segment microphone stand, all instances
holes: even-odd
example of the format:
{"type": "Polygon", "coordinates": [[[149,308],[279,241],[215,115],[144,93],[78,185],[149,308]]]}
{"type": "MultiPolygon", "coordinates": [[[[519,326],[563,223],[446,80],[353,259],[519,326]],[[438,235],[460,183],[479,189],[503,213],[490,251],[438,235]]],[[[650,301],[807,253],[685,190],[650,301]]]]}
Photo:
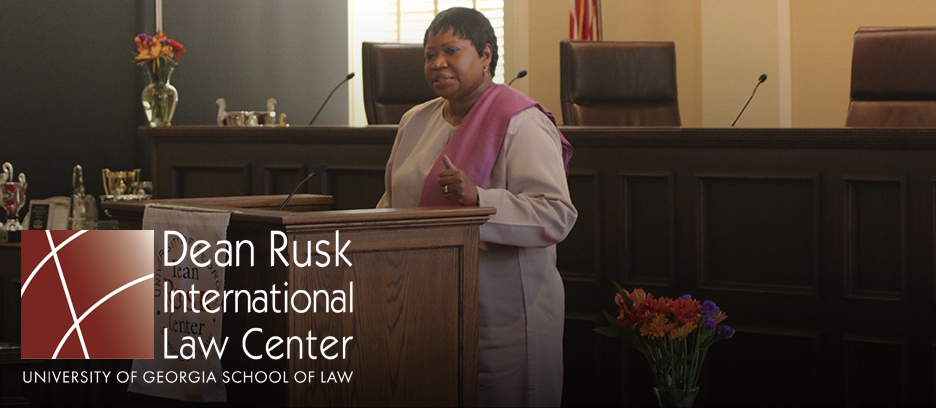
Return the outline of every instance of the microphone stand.
{"type": "Polygon", "coordinates": [[[322,172],[327,170],[327,166],[325,164],[321,164],[312,170],[313,171],[306,176],[296,187],[290,194],[277,211],[282,211],[298,190],[301,186],[305,184],[305,182],[315,175],[322,172]]]}
{"type": "Polygon", "coordinates": [[[511,86],[514,81],[518,79],[522,78],[526,76],[528,72],[527,70],[523,70],[519,72],[516,77],[513,78],[508,84],[508,86],[511,86]]]}
{"type": "Polygon", "coordinates": [[[759,78],[759,80],[754,89],[751,95],[739,113],[734,121],[732,122],[731,127],[734,127],[737,121],[746,108],[756,92],[757,89],[761,83],[765,82],[767,78],[767,74],[762,74],[759,78]]]}
{"type": "Polygon", "coordinates": [[[332,90],[309,123],[311,126],[322,110],[336,90],[343,84],[351,79],[356,75],[353,72],[348,74],[344,80],[342,81],[332,90]]]}

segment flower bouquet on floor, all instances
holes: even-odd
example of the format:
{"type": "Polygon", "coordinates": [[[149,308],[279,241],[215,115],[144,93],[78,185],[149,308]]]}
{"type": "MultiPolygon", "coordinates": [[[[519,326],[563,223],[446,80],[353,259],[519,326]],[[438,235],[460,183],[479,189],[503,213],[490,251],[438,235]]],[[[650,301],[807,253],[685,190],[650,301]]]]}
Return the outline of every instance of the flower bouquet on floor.
{"type": "Polygon", "coordinates": [[[609,337],[619,337],[642,353],[650,364],[657,385],[654,389],[662,407],[692,407],[698,389],[697,383],[707,351],[713,343],[733,336],[734,331],[731,327],[719,324],[728,316],[711,301],[700,302],[687,294],[677,299],[663,297],[657,298],[639,288],[629,292],[616,283],[618,291],[614,298],[619,308],[618,317],[605,312],[609,325],[594,329],[597,333],[609,337]]]}

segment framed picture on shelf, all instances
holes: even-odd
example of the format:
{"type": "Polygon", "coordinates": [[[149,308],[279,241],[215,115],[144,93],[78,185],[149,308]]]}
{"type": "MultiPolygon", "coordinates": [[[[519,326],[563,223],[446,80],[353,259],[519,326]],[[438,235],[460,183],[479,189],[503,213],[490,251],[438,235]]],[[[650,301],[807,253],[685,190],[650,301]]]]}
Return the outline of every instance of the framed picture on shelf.
{"type": "Polygon", "coordinates": [[[68,197],[53,197],[48,199],[36,200],[37,199],[30,200],[29,209],[24,224],[24,229],[35,230],[68,230],[69,201],[68,197]]]}

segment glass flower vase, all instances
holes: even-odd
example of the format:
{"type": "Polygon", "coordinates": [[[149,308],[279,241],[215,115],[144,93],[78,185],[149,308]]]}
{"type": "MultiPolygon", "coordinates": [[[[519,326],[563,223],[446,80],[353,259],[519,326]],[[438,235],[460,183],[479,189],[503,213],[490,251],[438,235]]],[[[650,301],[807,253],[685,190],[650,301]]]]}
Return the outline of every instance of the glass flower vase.
{"type": "Polygon", "coordinates": [[[694,403],[695,398],[698,393],[699,388],[683,389],[665,389],[657,387],[654,387],[654,391],[657,397],[658,401],[660,407],[692,407],[694,403]]]}
{"type": "Polygon", "coordinates": [[[178,93],[175,87],[170,84],[170,78],[174,68],[164,66],[153,69],[150,65],[143,66],[150,77],[150,84],[142,91],[142,102],[147,119],[151,127],[170,126],[178,101],[178,93]]]}

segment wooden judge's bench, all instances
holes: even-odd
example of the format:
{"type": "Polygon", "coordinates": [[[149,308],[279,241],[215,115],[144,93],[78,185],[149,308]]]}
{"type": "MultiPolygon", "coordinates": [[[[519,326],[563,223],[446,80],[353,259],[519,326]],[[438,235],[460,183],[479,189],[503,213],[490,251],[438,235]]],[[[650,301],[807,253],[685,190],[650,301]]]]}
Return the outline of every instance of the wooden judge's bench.
{"type": "MultiPolygon", "coordinates": [[[[614,340],[597,336],[591,329],[603,322],[602,310],[614,311],[612,280],[662,296],[677,297],[689,292],[694,298],[714,300],[729,316],[725,323],[738,329],[735,338],[714,345],[708,355],[696,404],[704,405],[935,405],[936,396],[936,129],[740,129],[561,127],[575,149],[568,181],[580,217],[568,238],[558,246],[558,266],[566,288],[564,405],[656,405],[651,375],[643,358],[614,340]]],[[[152,146],[152,176],[158,198],[287,194],[317,165],[324,163],[330,168],[301,187],[300,193],[333,195],[332,210],[373,208],[384,191],[384,171],[397,126],[253,128],[175,126],[139,129],[152,146]]],[[[382,291],[367,302],[384,302],[397,285],[438,276],[423,272],[435,258],[460,257],[458,249],[434,249],[410,266],[409,255],[390,255],[383,246],[396,246],[392,225],[404,222],[376,219],[358,223],[361,244],[360,263],[375,268],[388,263],[393,279],[369,288],[382,291]],[[368,232],[371,221],[381,228],[368,232]]],[[[390,336],[391,342],[374,358],[419,365],[426,358],[393,345],[425,340],[390,336]]],[[[430,390],[407,377],[385,374],[399,386],[430,390]]],[[[397,232],[419,236],[421,220],[397,232]]],[[[295,231],[299,237],[322,235],[328,228],[295,231]]],[[[432,297],[419,300],[426,304],[447,299],[432,297]]]]}

